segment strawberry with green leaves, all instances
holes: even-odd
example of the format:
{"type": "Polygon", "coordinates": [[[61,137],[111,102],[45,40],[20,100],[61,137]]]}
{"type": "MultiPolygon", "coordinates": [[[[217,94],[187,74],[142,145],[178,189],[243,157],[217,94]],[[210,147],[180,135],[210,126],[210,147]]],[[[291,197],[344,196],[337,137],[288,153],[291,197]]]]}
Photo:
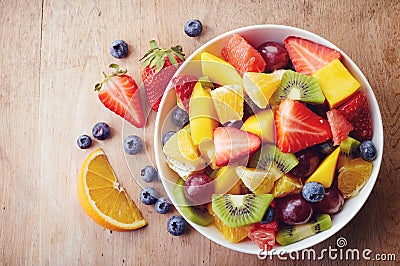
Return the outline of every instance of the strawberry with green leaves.
{"type": "Polygon", "coordinates": [[[139,90],[137,85],[133,78],[126,74],[128,70],[121,70],[118,65],[112,63],[109,67],[114,69],[115,71],[109,75],[103,72],[104,78],[103,82],[95,84],[95,90],[98,91],[98,97],[104,106],[125,119],[137,128],[141,128],[145,126],[145,118],[143,112],[139,90]]]}
{"type": "Polygon", "coordinates": [[[142,82],[143,80],[147,100],[149,104],[154,111],[158,111],[159,105],[164,92],[169,82],[179,66],[185,59],[182,49],[180,45],[175,46],[170,49],[164,48],[159,48],[157,42],[151,39],[150,44],[151,48],[146,53],[141,60],[142,62],[142,82]]]}

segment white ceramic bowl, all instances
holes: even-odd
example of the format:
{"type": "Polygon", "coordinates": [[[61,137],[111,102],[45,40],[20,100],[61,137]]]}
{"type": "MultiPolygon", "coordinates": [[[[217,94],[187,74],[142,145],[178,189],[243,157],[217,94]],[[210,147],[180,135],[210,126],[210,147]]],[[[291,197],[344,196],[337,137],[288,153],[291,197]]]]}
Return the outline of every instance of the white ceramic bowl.
{"type": "MultiPolygon", "coordinates": [[[[280,25],[257,25],[237,29],[223,34],[209,41],[198,49],[181,65],[176,74],[179,75],[188,65],[191,60],[198,59],[201,52],[207,51],[216,55],[220,55],[220,51],[229,36],[234,33],[241,35],[251,44],[256,47],[263,42],[270,41],[282,42],[286,37],[292,35],[308,39],[340,51],[343,56],[343,63],[361,84],[362,89],[367,95],[370,107],[374,130],[373,141],[377,148],[377,157],[374,161],[372,174],[368,181],[357,196],[346,201],[344,207],[339,213],[332,216],[332,227],[328,230],[290,245],[286,246],[277,246],[275,249],[275,254],[279,252],[292,252],[311,247],[329,238],[345,226],[358,212],[364,204],[369,196],[377,179],[382,159],[383,139],[383,130],[381,116],[378,104],[372,89],[362,72],[357,66],[346,54],[333,44],[320,36],[304,30],[292,27],[280,25]]],[[[166,177],[170,180],[176,180],[180,177],[168,167],[162,149],[161,141],[163,134],[169,130],[176,130],[176,126],[172,124],[171,120],[168,116],[170,112],[176,105],[176,98],[174,90],[170,85],[163,98],[157,115],[154,138],[156,163],[161,176],[166,177]]],[[[259,248],[249,240],[244,241],[237,244],[233,244],[227,241],[223,237],[214,226],[203,227],[193,223],[186,219],[191,226],[206,237],[215,242],[230,249],[251,254],[258,254],[259,248]]],[[[172,191],[173,187],[173,183],[163,178],[163,185],[168,195],[174,204],[176,204],[172,191]]]]}

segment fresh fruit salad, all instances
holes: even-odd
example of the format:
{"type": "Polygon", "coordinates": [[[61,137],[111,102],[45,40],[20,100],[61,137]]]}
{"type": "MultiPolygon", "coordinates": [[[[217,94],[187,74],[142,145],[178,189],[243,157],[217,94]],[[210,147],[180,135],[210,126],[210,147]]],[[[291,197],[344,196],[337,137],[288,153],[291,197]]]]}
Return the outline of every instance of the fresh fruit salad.
{"type": "Polygon", "coordinates": [[[340,52],[315,42],[295,36],[288,36],[282,44],[267,39],[256,48],[239,34],[232,34],[218,53],[201,52],[201,74],[182,74],[172,80],[177,97],[177,105],[171,113],[171,118],[178,130],[165,132],[162,140],[164,153],[168,166],[180,176],[173,191],[175,200],[180,210],[187,219],[202,226],[215,226],[227,241],[234,243],[249,239],[261,249],[269,250],[278,245],[288,245],[331,228],[331,216],[340,212],[347,199],[356,196],[370,177],[377,152],[372,140],[373,128],[367,98],[359,83],[342,62],[342,56],[340,52]]]}

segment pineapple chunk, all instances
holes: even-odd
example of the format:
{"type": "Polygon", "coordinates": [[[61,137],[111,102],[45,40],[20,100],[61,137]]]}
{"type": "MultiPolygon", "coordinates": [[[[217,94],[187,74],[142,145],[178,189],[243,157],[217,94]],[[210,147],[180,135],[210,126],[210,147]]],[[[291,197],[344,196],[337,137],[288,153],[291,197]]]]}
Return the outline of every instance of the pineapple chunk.
{"type": "Polygon", "coordinates": [[[340,61],[339,59],[336,59],[330,63],[317,71],[312,75],[317,79],[322,90],[328,102],[331,109],[335,108],[356,92],[357,92],[360,87],[360,84],[352,75],[340,61]]]}

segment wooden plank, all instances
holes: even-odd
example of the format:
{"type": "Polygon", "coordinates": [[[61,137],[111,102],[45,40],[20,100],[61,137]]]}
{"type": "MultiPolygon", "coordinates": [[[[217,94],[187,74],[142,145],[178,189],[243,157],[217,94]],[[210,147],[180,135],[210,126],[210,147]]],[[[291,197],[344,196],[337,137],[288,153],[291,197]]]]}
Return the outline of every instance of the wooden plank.
{"type": "Polygon", "coordinates": [[[39,202],[38,192],[39,182],[40,144],[38,140],[39,134],[38,129],[40,125],[38,120],[39,112],[39,88],[41,21],[42,10],[41,1],[0,1],[0,45],[1,49],[0,98],[1,113],[0,122],[0,152],[1,156],[0,167],[1,176],[0,197],[0,264],[38,264],[39,242],[38,206],[39,202]]]}

